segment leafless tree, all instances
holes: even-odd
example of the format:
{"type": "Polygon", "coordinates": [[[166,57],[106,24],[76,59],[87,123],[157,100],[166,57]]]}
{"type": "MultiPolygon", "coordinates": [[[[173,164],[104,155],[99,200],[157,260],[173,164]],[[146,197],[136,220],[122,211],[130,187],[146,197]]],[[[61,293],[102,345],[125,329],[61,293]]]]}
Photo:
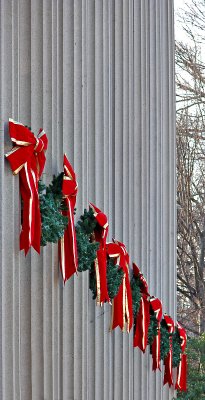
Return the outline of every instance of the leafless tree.
{"type": "Polygon", "coordinates": [[[178,221],[177,244],[177,258],[178,318],[188,331],[197,334],[205,332],[205,63],[202,50],[205,45],[205,0],[192,0],[191,4],[183,13],[181,20],[188,37],[188,43],[176,42],[176,76],[177,98],[177,213],[178,221]]]}

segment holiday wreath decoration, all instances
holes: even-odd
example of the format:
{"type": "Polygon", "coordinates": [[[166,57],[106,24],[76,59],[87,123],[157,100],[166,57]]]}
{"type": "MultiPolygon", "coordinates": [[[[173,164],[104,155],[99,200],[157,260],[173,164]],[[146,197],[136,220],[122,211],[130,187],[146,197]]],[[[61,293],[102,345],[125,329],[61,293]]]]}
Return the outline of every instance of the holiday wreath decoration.
{"type": "Polygon", "coordinates": [[[49,243],[58,243],[60,268],[64,284],[75,273],[89,271],[89,287],[98,306],[106,302],[112,305],[111,331],[118,326],[123,330],[129,332],[134,324],[133,347],[139,347],[143,353],[149,345],[153,363],[152,367],[154,371],[161,368],[161,360],[164,364],[164,385],[174,386],[173,368],[177,368],[177,378],[175,384],[177,390],[186,391],[187,356],[185,352],[186,346],[186,332],[180,324],[175,325],[171,317],[162,313],[162,302],[157,298],[150,295],[147,282],[138,266],[134,262],[130,279],[129,257],[125,244],[113,239],[112,243],[107,243],[107,239],[109,226],[107,216],[94,204],[90,203],[88,211],[86,208],[75,226],[74,221],[76,199],[78,186],[75,173],[66,155],[64,155],[63,166],[63,172],[53,178],[52,182],[47,186],[40,180],[45,164],[45,153],[48,141],[45,133],[41,128],[36,138],[27,126],[10,119],[9,124],[9,133],[14,146],[6,156],[14,174],[19,174],[23,211],[22,228],[20,236],[20,249],[25,250],[25,256],[31,246],[40,254],[40,245],[45,246],[49,243]]]}

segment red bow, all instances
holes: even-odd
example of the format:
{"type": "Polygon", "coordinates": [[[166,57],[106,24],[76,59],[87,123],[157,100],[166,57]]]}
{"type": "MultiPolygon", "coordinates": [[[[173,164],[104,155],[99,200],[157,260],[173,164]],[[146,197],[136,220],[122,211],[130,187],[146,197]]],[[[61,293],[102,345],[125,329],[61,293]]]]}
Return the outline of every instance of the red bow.
{"type": "Polygon", "coordinates": [[[74,171],[65,154],[64,157],[64,174],[62,188],[62,192],[64,196],[64,199],[67,210],[62,213],[68,217],[68,226],[64,232],[64,236],[60,239],[59,244],[60,262],[60,266],[63,279],[64,283],[77,271],[77,267],[78,263],[77,258],[77,244],[75,228],[74,223],[74,211],[76,200],[78,185],[76,180],[76,176],[74,171]]]}
{"type": "Polygon", "coordinates": [[[187,337],[185,329],[178,323],[177,322],[177,327],[178,331],[181,341],[181,348],[182,352],[179,365],[177,369],[177,379],[175,387],[175,389],[177,389],[181,391],[186,391],[187,389],[187,375],[187,355],[185,354],[184,353],[186,347],[187,337]]]}
{"type": "Polygon", "coordinates": [[[108,256],[115,259],[115,264],[119,265],[124,271],[124,276],[117,295],[112,302],[112,314],[111,329],[115,329],[118,325],[124,332],[127,328],[128,333],[131,329],[133,324],[132,301],[132,297],[130,284],[129,277],[129,256],[127,252],[126,248],[124,244],[116,241],[113,243],[107,243],[107,252],[108,256]]]}
{"type": "Polygon", "coordinates": [[[95,239],[99,244],[99,248],[97,251],[97,256],[94,263],[95,267],[96,281],[97,296],[96,300],[98,305],[102,305],[105,301],[110,302],[107,285],[107,271],[106,248],[106,240],[108,233],[108,226],[109,228],[107,216],[98,208],[94,204],[90,203],[90,206],[93,210],[95,218],[98,224],[94,232],[95,239]]]}
{"type": "Polygon", "coordinates": [[[40,254],[41,224],[38,190],[38,182],[43,171],[46,159],[45,156],[48,141],[45,132],[40,128],[37,139],[29,129],[22,124],[11,119],[9,119],[9,133],[14,146],[13,148],[6,156],[9,162],[14,175],[19,173],[20,179],[20,190],[23,201],[23,217],[22,230],[20,236],[20,250],[24,249],[26,255],[31,245],[40,254]]]}
{"type": "Polygon", "coordinates": [[[164,319],[166,323],[168,328],[168,332],[170,333],[170,339],[169,337],[170,343],[170,348],[169,352],[164,361],[165,366],[164,377],[164,386],[167,382],[169,385],[169,386],[173,385],[172,366],[172,357],[173,353],[172,346],[172,338],[171,334],[173,334],[174,330],[174,322],[171,317],[165,314],[164,317],[164,319]]]}
{"type": "Polygon", "coordinates": [[[153,370],[160,369],[160,342],[161,338],[160,329],[160,324],[162,317],[162,305],[161,301],[157,298],[153,296],[153,297],[150,298],[150,304],[153,311],[157,320],[158,325],[157,330],[157,335],[156,335],[152,344],[152,353],[153,363],[152,368],[153,370]]]}
{"type": "Polygon", "coordinates": [[[133,272],[135,276],[139,278],[140,282],[140,290],[142,295],[140,301],[140,306],[139,311],[136,318],[135,329],[133,345],[135,347],[139,347],[144,353],[145,351],[147,346],[148,340],[148,331],[150,320],[150,309],[149,296],[148,285],[146,281],[146,280],[138,267],[133,262],[133,272]]]}

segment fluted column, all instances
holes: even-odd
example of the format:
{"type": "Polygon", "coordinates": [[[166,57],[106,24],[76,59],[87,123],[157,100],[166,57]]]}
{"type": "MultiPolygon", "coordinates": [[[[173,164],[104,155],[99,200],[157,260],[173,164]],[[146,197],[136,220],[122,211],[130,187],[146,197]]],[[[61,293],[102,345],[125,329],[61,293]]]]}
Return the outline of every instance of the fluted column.
{"type": "Polygon", "coordinates": [[[12,117],[32,127],[35,132],[42,126],[48,134],[49,144],[43,178],[46,183],[50,182],[52,175],[62,171],[63,153],[66,152],[76,172],[79,186],[77,201],[77,219],[91,200],[108,215],[109,223],[109,241],[114,237],[127,245],[131,261],[136,261],[147,278],[151,293],[162,299],[164,311],[175,317],[176,216],[175,211],[175,110],[173,0],[1,0],[0,85],[0,121],[1,125],[0,158],[0,285],[1,289],[0,302],[0,397],[4,400],[96,400],[171,400],[174,392],[162,387],[163,374],[152,372],[152,362],[149,354],[142,355],[138,349],[132,349],[133,336],[119,331],[109,332],[111,306],[96,307],[89,289],[88,272],[74,276],[64,286],[59,272],[57,245],[48,245],[39,256],[32,250],[26,258],[19,251],[20,211],[18,176],[13,177],[4,155],[11,146],[7,127],[8,118],[12,117]]]}

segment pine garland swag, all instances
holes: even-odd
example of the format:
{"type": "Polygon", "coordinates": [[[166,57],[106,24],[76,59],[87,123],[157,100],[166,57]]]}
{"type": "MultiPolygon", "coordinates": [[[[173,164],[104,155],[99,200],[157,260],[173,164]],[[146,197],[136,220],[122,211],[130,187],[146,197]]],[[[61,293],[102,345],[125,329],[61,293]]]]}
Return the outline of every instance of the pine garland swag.
{"type": "Polygon", "coordinates": [[[80,219],[77,224],[81,230],[83,232],[88,235],[92,235],[97,225],[97,223],[95,219],[93,210],[90,206],[89,209],[89,210],[84,209],[84,214],[80,216],[80,219]]]}
{"type": "Polygon", "coordinates": [[[164,360],[169,352],[170,346],[170,341],[169,339],[170,335],[167,329],[166,323],[165,323],[163,319],[161,322],[160,331],[161,336],[160,343],[160,356],[161,360],[164,360]]]}
{"type": "Polygon", "coordinates": [[[93,242],[92,239],[92,234],[96,226],[96,222],[94,216],[93,210],[90,207],[89,210],[84,209],[84,214],[80,216],[80,218],[76,226],[76,237],[77,241],[78,259],[78,271],[81,272],[88,270],[91,270],[93,264],[96,257],[96,253],[99,247],[99,243],[93,242]]]}
{"type": "Polygon", "coordinates": [[[178,367],[180,362],[182,350],[181,349],[181,340],[178,331],[175,331],[172,337],[172,345],[173,353],[172,364],[173,368],[176,367],[178,367]]]}
{"type": "Polygon", "coordinates": [[[140,281],[139,277],[135,277],[133,273],[130,284],[132,292],[132,298],[133,310],[133,314],[134,318],[136,318],[139,311],[140,305],[141,296],[140,285],[140,281]]]}
{"type": "Polygon", "coordinates": [[[114,263],[114,260],[109,257],[107,259],[107,282],[109,298],[112,299],[114,299],[117,295],[119,291],[120,285],[121,285],[123,280],[124,274],[123,270],[118,265],[114,263]]]}
{"type": "Polygon", "coordinates": [[[150,316],[150,324],[148,330],[148,343],[151,347],[152,346],[154,339],[157,335],[158,331],[158,322],[154,313],[153,312],[150,316]]]}
{"type": "Polygon", "coordinates": [[[64,174],[59,174],[56,178],[54,175],[52,183],[48,187],[41,181],[39,181],[38,189],[39,195],[39,200],[41,216],[41,245],[45,247],[48,242],[56,243],[63,235],[68,223],[68,218],[61,213],[66,208],[63,204],[63,198],[61,190],[62,184],[62,175],[64,174]]]}
{"type": "Polygon", "coordinates": [[[76,226],[76,237],[77,241],[78,261],[78,271],[81,272],[88,270],[90,270],[95,259],[97,250],[98,250],[99,244],[94,242],[90,242],[90,240],[89,235],[85,234],[80,228],[79,226],[76,226]]]}
{"type": "MultiPolygon", "coordinates": [[[[122,269],[117,265],[114,262],[109,256],[107,259],[107,274],[106,272],[107,282],[108,294],[110,299],[114,299],[117,295],[124,276],[124,273],[122,269]]],[[[96,281],[96,276],[95,272],[94,265],[93,265],[90,271],[90,275],[89,288],[92,291],[93,295],[93,299],[96,299],[97,294],[96,281]]]]}

